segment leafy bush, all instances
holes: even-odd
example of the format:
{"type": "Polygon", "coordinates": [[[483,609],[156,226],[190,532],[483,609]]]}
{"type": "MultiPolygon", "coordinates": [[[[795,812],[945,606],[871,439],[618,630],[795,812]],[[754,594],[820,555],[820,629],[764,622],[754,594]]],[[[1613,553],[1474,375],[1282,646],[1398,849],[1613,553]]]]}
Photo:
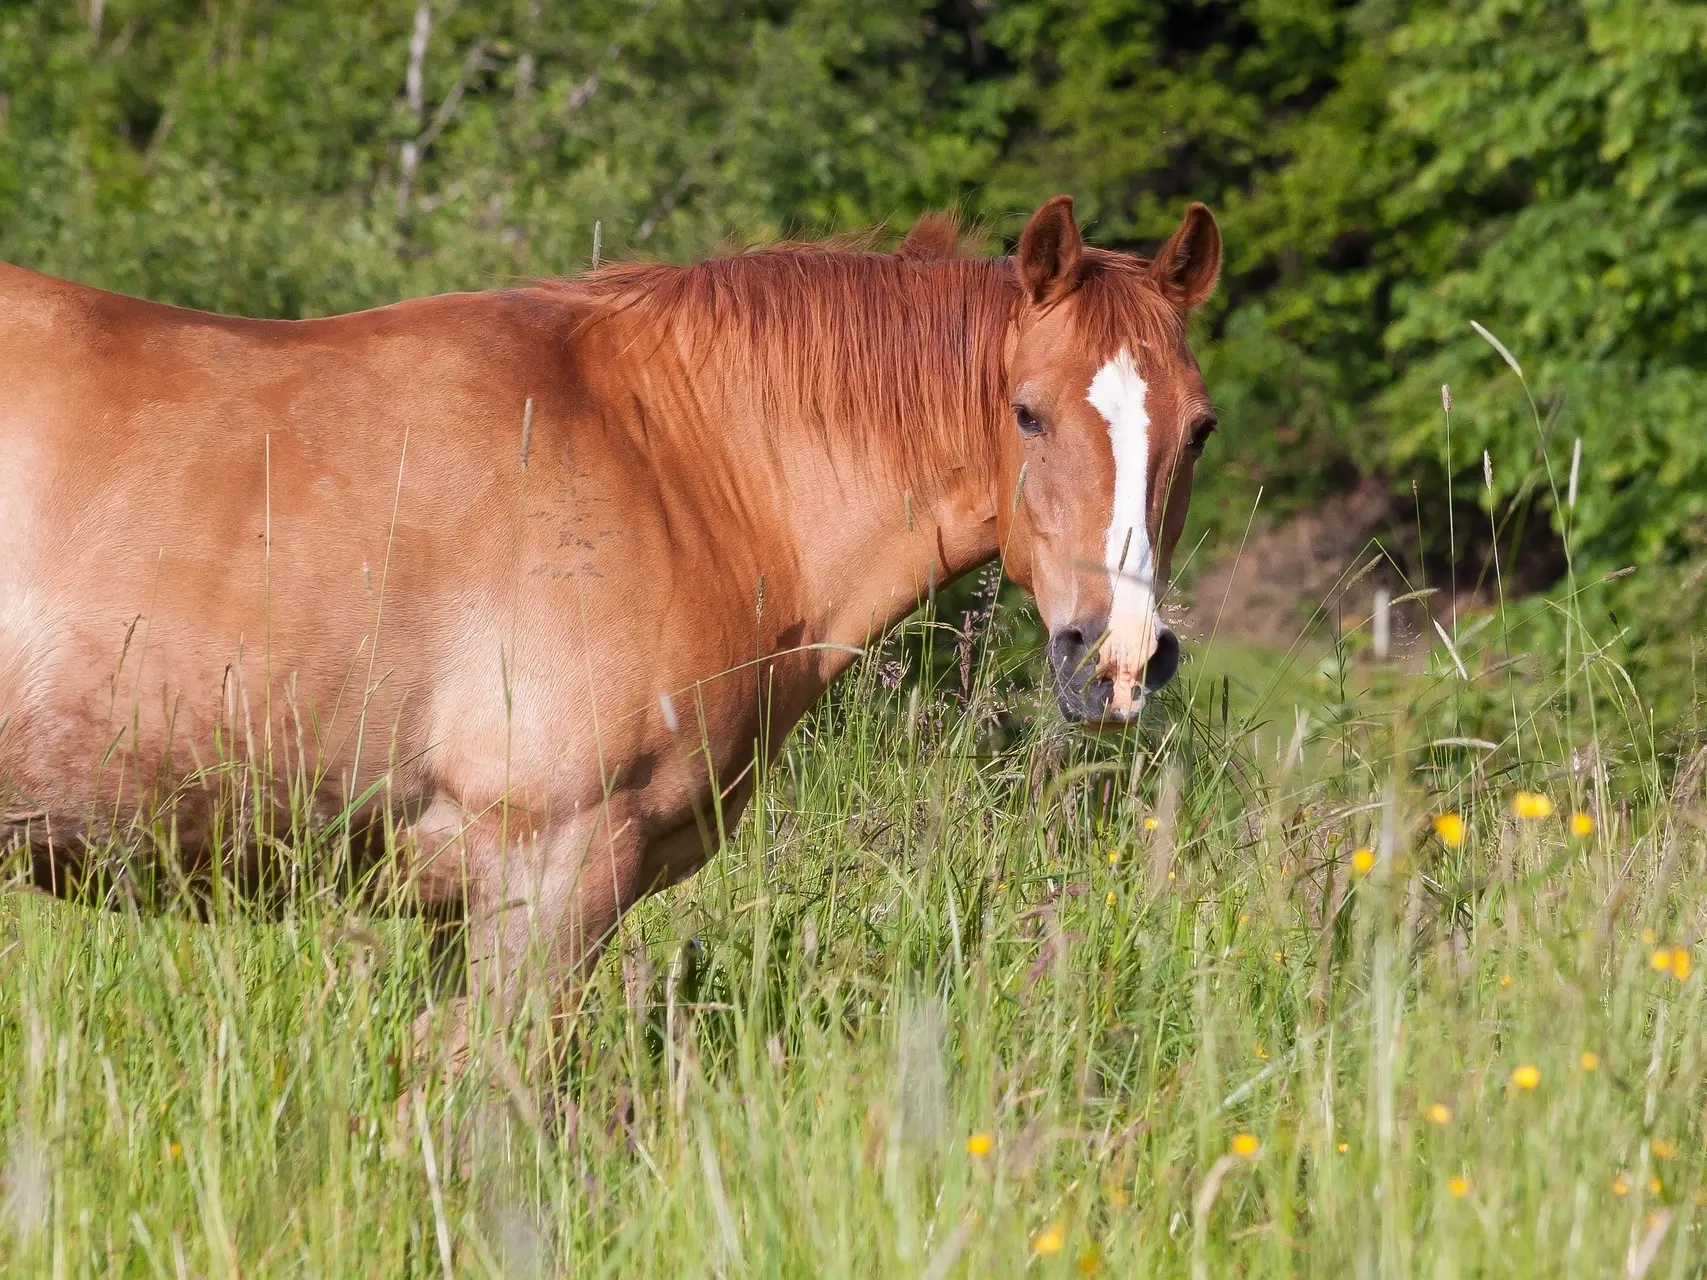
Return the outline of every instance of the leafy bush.
{"type": "Polygon", "coordinates": [[[1444,504],[1482,504],[1485,449],[1502,521],[1515,503],[1564,530],[1543,462],[1560,478],[1580,435],[1584,462],[1572,540],[1587,570],[1688,558],[1707,496],[1707,456],[1696,421],[1707,348],[1707,11],[1675,0],[1374,0],[1324,5],[1315,0],[988,0],[984,3],[612,0],[576,5],[255,0],[233,8],[166,0],[35,1],[0,12],[0,256],[54,273],[189,305],[283,317],[316,314],[586,266],[599,222],[607,255],[695,255],[740,242],[908,220],[923,208],[954,203],[985,219],[995,242],[1041,197],[1072,190],[1095,239],[1141,250],[1160,240],[1192,197],[1218,208],[1229,245],[1225,291],[1206,322],[1204,360],[1228,430],[1204,470],[1200,525],[1243,519],[1259,485],[1278,514],[1370,474],[1425,495],[1424,531],[1444,530],[1444,504]],[[1518,355],[1548,431],[1543,445],[1525,398],[1469,321],[1481,321],[1518,355]],[[1451,383],[1459,405],[1447,450],[1439,385],[1451,383]]]}

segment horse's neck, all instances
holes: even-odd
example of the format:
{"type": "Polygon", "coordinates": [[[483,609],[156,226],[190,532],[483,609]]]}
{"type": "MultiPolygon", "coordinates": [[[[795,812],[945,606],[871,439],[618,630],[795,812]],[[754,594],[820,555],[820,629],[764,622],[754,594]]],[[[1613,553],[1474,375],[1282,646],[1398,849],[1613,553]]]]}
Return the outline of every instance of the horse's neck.
{"type": "MultiPolygon", "coordinates": [[[[903,424],[857,420],[827,423],[823,433],[801,423],[787,428],[801,444],[783,451],[778,464],[785,470],[773,492],[781,496],[801,576],[803,638],[839,646],[861,647],[912,610],[929,594],[998,554],[996,507],[1000,468],[996,432],[984,423],[944,423],[935,443],[949,456],[938,459],[892,446],[903,424]]],[[[950,402],[978,399],[953,393],[942,398],[950,402]]]]}
{"type": "Polygon", "coordinates": [[[862,646],[916,607],[926,595],[997,555],[994,475],[984,467],[968,465],[939,491],[914,490],[887,477],[858,476],[835,490],[814,495],[810,502],[794,504],[789,516],[803,580],[800,585],[806,634],[811,640],[842,646],[862,646]]]}
{"type": "MultiPolygon", "coordinates": [[[[786,529],[797,583],[801,641],[862,648],[934,591],[997,555],[997,494],[1001,464],[994,431],[946,432],[943,444],[957,454],[951,460],[871,456],[886,424],[835,421],[823,433],[797,424],[779,451],[755,446],[749,456],[765,457],[779,472],[764,479],[763,488],[780,507],[780,528],[786,529]],[[982,447],[966,447],[967,439],[986,441],[982,447]]],[[[830,674],[847,663],[830,659],[830,674]]]]}
{"type": "MultiPolygon", "coordinates": [[[[745,533],[763,545],[778,537],[785,545],[753,548],[775,561],[753,567],[766,574],[779,609],[766,615],[781,642],[859,647],[916,607],[925,594],[997,555],[997,492],[1001,471],[1002,353],[1014,292],[997,263],[961,263],[928,270],[861,258],[858,264],[896,294],[878,306],[869,294],[835,300],[836,264],[829,258],[805,256],[779,281],[765,277],[766,263],[751,264],[766,288],[822,282],[826,292],[803,307],[799,296],[765,299],[771,324],[794,323],[811,335],[792,346],[724,311],[708,323],[689,299],[668,313],[637,311],[642,327],[662,324],[675,331],[696,408],[686,429],[694,444],[696,467],[726,477],[745,533]],[[824,339],[821,318],[826,307],[861,330],[824,339]]],[[[847,661],[826,658],[821,670],[831,676],[847,661]]],[[[685,298],[681,276],[658,277],[685,298]]]]}

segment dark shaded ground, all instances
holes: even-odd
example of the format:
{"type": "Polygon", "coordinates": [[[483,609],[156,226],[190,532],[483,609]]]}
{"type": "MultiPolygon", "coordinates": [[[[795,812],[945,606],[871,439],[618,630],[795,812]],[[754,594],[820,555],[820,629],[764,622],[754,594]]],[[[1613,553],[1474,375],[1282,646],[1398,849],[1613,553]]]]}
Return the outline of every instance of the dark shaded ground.
{"type": "MultiPolygon", "coordinates": [[[[1458,564],[1421,556],[1415,507],[1378,480],[1367,478],[1354,490],[1327,498],[1312,511],[1272,525],[1259,522],[1246,542],[1190,577],[1183,594],[1191,634],[1284,647],[1295,641],[1319,609],[1330,619],[1338,612],[1347,627],[1363,625],[1370,616],[1375,592],[1384,587],[1398,603],[1393,610],[1393,644],[1401,651],[1430,628],[1428,610],[1443,619],[1488,607],[1497,601],[1493,540],[1486,512],[1467,506],[1455,512],[1458,564]],[[1402,598],[1425,589],[1430,593],[1405,602],[1402,598]]],[[[1564,567],[1562,550],[1543,520],[1508,520],[1500,538],[1499,567],[1508,599],[1546,589],[1559,579],[1564,567]]]]}

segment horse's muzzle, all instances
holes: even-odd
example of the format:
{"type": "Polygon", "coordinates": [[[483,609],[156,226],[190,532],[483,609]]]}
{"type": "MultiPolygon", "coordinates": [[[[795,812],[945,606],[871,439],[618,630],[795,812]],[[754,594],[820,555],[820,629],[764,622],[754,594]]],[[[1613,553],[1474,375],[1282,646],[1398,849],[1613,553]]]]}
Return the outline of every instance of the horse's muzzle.
{"type": "MultiPolygon", "coordinates": [[[[1063,717],[1072,723],[1094,727],[1111,727],[1134,722],[1141,715],[1141,703],[1123,711],[1112,708],[1113,680],[1096,674],[1098,651],[1107,629],[1105,620],[1091,619],[1065,625],[1050,634],[1048,657],[1055,692],[1063,717]]],[[[1144,668],[1144,687],[1151,693],[1165,686],[1176,674],[1180,659],[1180,644],[1175,631],[1164,625],[1158,625],[1156,649],[1144,668]]]]}

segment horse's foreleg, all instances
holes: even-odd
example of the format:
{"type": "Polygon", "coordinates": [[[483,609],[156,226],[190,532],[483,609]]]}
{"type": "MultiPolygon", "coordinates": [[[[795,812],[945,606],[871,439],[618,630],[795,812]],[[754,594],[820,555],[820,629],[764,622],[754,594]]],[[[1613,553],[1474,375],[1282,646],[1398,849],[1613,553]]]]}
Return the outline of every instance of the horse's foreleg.
{"type": "Polygon", "coordinates": [[[441,840],[439,849],[424,859],[418,874],[430,896],[441,895],[456,882],[466,903],[467,992],[451,1003],[443,1022],[429,1010],[415,1022],[417,1050],[442,1063],[449,1075],[459,1074],[480,1042],[506,1038],[531,999],[539,999],[547,1027],[574,1008],[583,980],[622,915],[641,892],[642,842],[626,814],[628,806],[619,798],[542,820],[513,812],[460,817],[446,802],[435,803],[417,826],[424,841],[441,840]]]}

